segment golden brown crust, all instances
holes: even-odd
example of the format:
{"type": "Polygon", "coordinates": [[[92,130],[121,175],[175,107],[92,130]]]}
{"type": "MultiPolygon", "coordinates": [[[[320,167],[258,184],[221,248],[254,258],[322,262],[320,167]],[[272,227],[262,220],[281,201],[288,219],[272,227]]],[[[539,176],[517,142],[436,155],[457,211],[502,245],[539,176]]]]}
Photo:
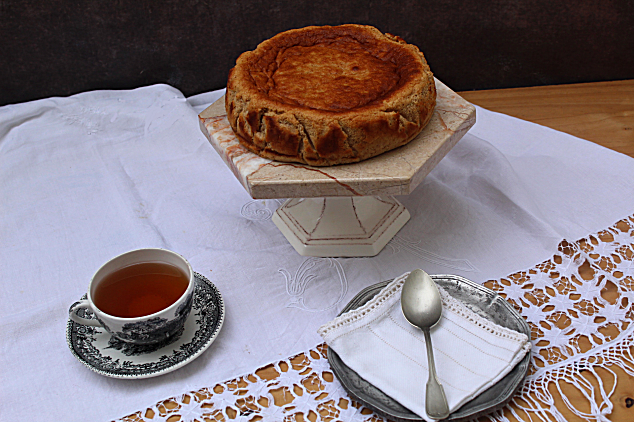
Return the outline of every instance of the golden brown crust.
{"type": "Polygon", "coordinates": [[[225,105],[228,119],[241,144],[258,155],[280,161],[298,162],[316,166],[324,166],[356,162],[372,157],[405,144],[414,138],[430,120],[435,105],[436,93],[433,76],[421,52],[398,37],[382,33],[374,27],[358,25],[310,27],[283,32],[261,43],[255,50],[243,53],[229,75],[225,105]]]}

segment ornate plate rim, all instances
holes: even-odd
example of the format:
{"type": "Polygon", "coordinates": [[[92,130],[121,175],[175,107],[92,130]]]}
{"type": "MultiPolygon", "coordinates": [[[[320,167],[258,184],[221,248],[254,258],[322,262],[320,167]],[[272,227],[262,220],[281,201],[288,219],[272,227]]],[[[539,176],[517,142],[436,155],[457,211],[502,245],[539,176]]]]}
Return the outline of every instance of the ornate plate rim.
{"type": "MultiPolygon", "coordinates": [[[[106,371],[95,367],[88,361],[84,357],[81,353],[77,351],[73,345],[72,338],[73,328],[79,325],[68,318],[66,330],[66,341],[74,357],[85,366],[92,371],[107,377],[119,379],[142,379],[154,377],[166,374],[174,371],[186,365],[194,360],[204,352],[216,339],[223,325],[226,313],[224,301],[220,292],[214,284],[201,274],[194,272],[196,281],[204,283],[210,288],[217,299],[218,315],[212,330],[209,330],[208,338],[197,349],[186,355],[183,359],[178,361],[172,365],[156,370],[149,370],[146,372],[138,374],[123,374],[111,371],[106,371]]],[[[197,317],[193,311],[187,319],[197,317]]],[[[170,347],[169,344],[166,348],[170,347]]]]}

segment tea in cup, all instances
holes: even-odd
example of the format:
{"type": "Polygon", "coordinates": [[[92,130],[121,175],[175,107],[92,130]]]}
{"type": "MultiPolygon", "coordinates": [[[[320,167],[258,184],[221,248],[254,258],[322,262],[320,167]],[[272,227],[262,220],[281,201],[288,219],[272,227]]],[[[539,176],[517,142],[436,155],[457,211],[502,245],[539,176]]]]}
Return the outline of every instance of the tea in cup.
{"type": "Polygon", "coordinates": [[[118,256],[105,263],[93,276],[88,289],[87,297],[72,306],[69,312],[70,317],[75,323],[104,328],[113,336],[123,341],[139,345],[146,345],[167,341],[179,335],[192,308],[195,283],[193,270],[185,258],[171,251],[163,249],[139,249],[118,256]],[[76,311],[82,307],[94,313],[96,319],[89,319],[78,315],[76,311]]]}

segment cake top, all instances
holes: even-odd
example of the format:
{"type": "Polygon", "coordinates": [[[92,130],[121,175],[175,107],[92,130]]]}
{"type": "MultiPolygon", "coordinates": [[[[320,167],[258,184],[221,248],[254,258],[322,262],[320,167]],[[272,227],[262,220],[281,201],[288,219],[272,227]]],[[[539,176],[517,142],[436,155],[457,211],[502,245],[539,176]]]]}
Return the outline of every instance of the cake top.
{"type": "Polygon", "coordinates": [[[242,54],[229,74],[225,106],[228,120],[243,146],[261,156],[279,161],[302,163],[315,166],[326,166],[358,162],[404,145],[412,140],[432,118],[436,97],[434,78],[421,52],[417,48],[392,35],[382,33],[374,27],[353,24],[338,26],[314,26],[283,32],[263,42],[254,50],[242,54]]]}
{"type": "Polygon", "coordinates": [[[373,26],[351,25],[309,27],[283,32],[261,43],[256,50],[243,53],[238,59],[229,80],[240,80],[243,87],[250,91],[251,95],[261,96],[280,103],[298,107],[329,112],[346,112],[387,101],[410,82],[421,79],[424,73],[429,71],[426,61],[416,46],[408,44],[398,37],[382,33],[373,26]]]}

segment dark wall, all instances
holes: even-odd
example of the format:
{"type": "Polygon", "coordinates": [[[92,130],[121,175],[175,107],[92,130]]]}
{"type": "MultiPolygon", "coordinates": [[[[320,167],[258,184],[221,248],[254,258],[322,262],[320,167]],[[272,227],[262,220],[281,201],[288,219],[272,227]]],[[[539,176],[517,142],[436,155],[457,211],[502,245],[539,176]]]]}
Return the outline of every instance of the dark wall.
{"type": "Polygon", "coordinates": [[[261,41],[287,29],[311,25],[351,23],[370,24],[419,46],[437,77],[456,91],[625,79],[634,79],[634,0],[588,0],[572,1],[536,0],[487,1],[449,0],[403,0],[399,1],[347,0],[332,1],[284,0],[223,2],[208,0],[102,0],[68,1],[0,0],[0,105],[53,96],[63,96],[89,90],[130,88],[161,82],[178,87],[186,96],[224,87],[228,71],[242,51],[253,49],[261,41]]]}

